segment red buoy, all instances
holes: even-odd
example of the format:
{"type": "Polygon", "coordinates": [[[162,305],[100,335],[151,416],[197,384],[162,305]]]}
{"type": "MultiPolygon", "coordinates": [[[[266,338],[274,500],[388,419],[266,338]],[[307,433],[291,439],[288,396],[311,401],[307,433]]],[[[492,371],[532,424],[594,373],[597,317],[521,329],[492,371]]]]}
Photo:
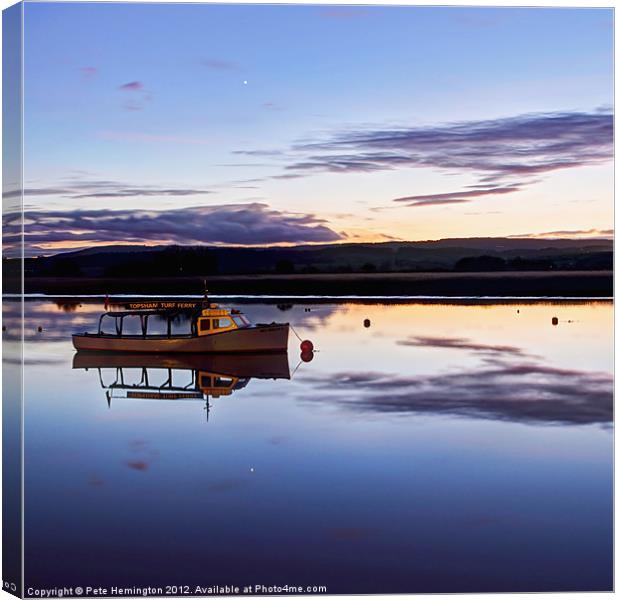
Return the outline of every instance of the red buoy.
{"type": "Polygon", "coordinates": [[[308,351],[306,352],[302,352],[300,356],[300,357],[302,361],[307,363],[311,361],[313,361],[312,360],[314,356],[314,352],[312,351],[308,351]]]}
{"type": "Polygon", "coordinates": [[[303,354],[304,353],[312,352],[314,347],[312,342],[309,340],[305,340],[301,342],[300,347],[300,348],[303,354]]]}

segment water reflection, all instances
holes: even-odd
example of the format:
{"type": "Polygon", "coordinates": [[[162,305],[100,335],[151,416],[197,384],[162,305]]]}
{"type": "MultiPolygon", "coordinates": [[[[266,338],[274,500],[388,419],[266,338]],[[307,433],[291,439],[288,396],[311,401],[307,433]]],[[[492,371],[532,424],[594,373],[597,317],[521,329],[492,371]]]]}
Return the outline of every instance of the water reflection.
{"type": "MultiPolygon", "coordinates": [[[[103,304],[82,299],[75,310],[47,300],[27,301],[24,350],[25,558],[27,584],[41,588],[77,584],[91,585],[248,584],[326,585],[329,593],[554,591],[609,590],[613,585],[612,303],[606,302],[443,304],[243,304],[244,312],[256,323],[287,318],[301,337],[313,340],[317,353],[310,365],[299,360],[299,340],[291,335],[289,355],[252,368],[248,358],[74,354],[69,334],[94,328],[103,304]],[[215,408],[207,430],[202,406],[206,391],[215,408]],[[217,376],[230,385],[214,386],[217,376]],[[113,395],[108,409],[105,392],[113,395]]],[[[20,349],[20,305],[5,302],[5,348],[20,349]]],[[[7,373],[17,367],[5,361],[7,373]]]]}
{"type": "Polygon", "coordinates": [[[291,379],[287,354],[245,354],[241,355],[221,354],[150,354],[77,352],[73,358],[73,369],[96,369],[101,387],[105,390],[108,407],[112,406],[112,399],[179,400],[195,400],[204,401],[208,416],[211,407],[210,399],[228,396],[246,387],[252,378],[263,379],[291,379]]]}
{"type": "Polygon", "coordinates": [[[476,369],[454,370],[438,374],[423,373],[409,376],[403,373],[353,371],[332,373],[327,378],[308,374],[304,379],[321,390],[320,399],[342,405],[353,410],[402,413],[427,413],[459,415],[474,418],[499,419],[525,423],[572,424],[610,424],[613,418],[613,378],[610,373],[553,367],[545,363],[544,358],[515,345],[481,343],[467,338],[427,336],[413,336],[396,341],[399,346],[426,349],[445,349],[468,353],[481,357],[476,369]]]}
{"type": "Polygon", "coordinates": [[[549,424],[610,424],[613,418],[613,377],[608,374],[556,368],[534,363],[511,363],[500,360],[485,359],[486,367],[473,371],[458,371],[436,376],[421,375],[408,377],[397,374],[365,372],[340,372],[325,378],[306,376],[305,380],[321,390],[321,394],[312,397],[342,405],[353,410],[378,412],[448,414],[479,418],[507,420],[515,422],[549,424]]]}

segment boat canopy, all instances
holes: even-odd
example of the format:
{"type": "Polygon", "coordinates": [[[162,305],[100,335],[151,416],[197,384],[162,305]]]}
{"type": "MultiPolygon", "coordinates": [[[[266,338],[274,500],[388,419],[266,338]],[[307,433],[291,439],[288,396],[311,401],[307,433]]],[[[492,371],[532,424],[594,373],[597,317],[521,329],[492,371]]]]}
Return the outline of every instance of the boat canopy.
{"type": "Polygon", "coordinates": [[[107,317],[114,318],[116,335],[123,336],[124,319],[131,317],[139,317],[141,334],[143,337],[147,336],[149,317],[163,319],[167,324],[165,336],[172,337],[172,323],[178,317],[191,315],[191,324],[189,333],[196,334],[196,327],[198,323],[201,334],[207,331],[211,332],[219,329],[240,328],[250,327],[250,323],[239,310],[220,308],[217,304],[201,303],[154,302],[152,303],[130,303],[131,307],[137,304],[145,308],[119,311],[108,311],[100,315],[98,326],[98,335],[102,334],[103,319],[107,317]],[[144,306],[148,304],[152,306],[144,306]]]}
{"type": "Polygon", "coordinates": [[[167,329],[166,334],[169,338],[172,334],[172,322],[179,314],[187,314],[187,311],[170,309],[168,310],[147,310],[109,311],[100,315],[98,326],[98,334],[102,335],[102,325],[104,317],[109,317],[114,319],[115,323],[116,335],[123,336],[123,329],[124,319],[128,317],[139,317],[142,336],[147,335],[149,317],[158,317],[165,320],[167,324],[167,329]]]}

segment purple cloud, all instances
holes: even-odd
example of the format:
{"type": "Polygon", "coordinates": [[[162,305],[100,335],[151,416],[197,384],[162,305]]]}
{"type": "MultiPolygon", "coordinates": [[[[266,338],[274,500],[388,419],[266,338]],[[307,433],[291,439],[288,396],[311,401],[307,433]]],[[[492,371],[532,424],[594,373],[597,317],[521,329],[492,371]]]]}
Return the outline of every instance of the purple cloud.
{"type": "Polygon", "coordinates": [[[477,353],[492,355],[501,355],[526,356],[527,354],[521,348],[514,346],[498,344],[488,344],[476,342],[466,338],[458,338],[427,336],[412,336],[412,337],[396,342],[400,345],[406,346],[447,349],[468,350],[477,353]]]}
{"type": "Polygon", "coordinates": [[[394,199],[394,202],[404,203],[408,206],[428,206],[446,204],[463,203],[468,202],[473,198],[488,196],[499,195],[517,192],[522,188],[518,185],[512,185],[503,187],[487,187],[486,189],[468,190],[456,192],[426,195],[408,196],[394,199]]]}
{"type": "MultiPolygon", "coordinates": [[[[272,209],[267,204],[255,203],[192,207],[162,211],[146,210],[114,210],[34,211],[26,212],[25,244],[31,252],[40,253],[42,245],[54,244],[59,250],[63,244],[85,247],[98,243],[122,242],[129,243],[149,243],[259,245],[290,243],[332,242],[342,239],[342,235],[330,229],[324,220],[312,214],[302,213],[287,213],[272,209]]],[[[6,251],[19,243],[21,232],[21,217],[18,213],[4,217],[4,242],[6,251]]]]}
{"type": "MultiPolygon", "coordinates": [[[[23,192],[24,198],[31,196],[57,196],[65,198],[118,198],[137,197],[168,196],[175,197],[210,194],[212,191],[202,188],[171,187],[152,185],[138,185],[108,180],[65,180],[64,184],[37,188],[26,188],[23,192]]],[[[21,190],[16,188],[3,193],[4,198],[21,197],[21,190]]]]}
{"type": "Polygon", "coordinates": [[[152,98],[151,93],[145,90],[143,82],[137,81],[132,81],[119,86],[120,91],[130,94],[127,100],[123,103],[123,109],[130,111],[141,111],[152,98]]]}
{"type": "Polygon", "coordinates": [[[123,91],[140,91],[144,89],[144,86],[142,82],[138,81],[134,81],[122,85],[117,88],[123,91]]]}
{"type": "Polygon", "coordinates": [[[295,157],[285,168],[285,176],[298,177],[320,172],[341,173],[363,173],[408,168],[431,168],[451,173],[470,173],[478,178],[479,192],[468,190],[423,196],[419,194],[397,198],[395,202],[407,202],[411,206],[468,202],[478,197],[511,193],[536,182],[539,176],[559,170],[606,163],[613,158],[613,116],[609,111],[567,112],[528,114],[504,118],[449,123],[440,125],[352,130],[334,134],[324,141],[298,144],[291,147],[289,156],[295,157]]]}
{"type": "MultiPolygon", "coordinates": [[[[571,369],[561,369],[531,362],[508,362],[504,359],[486,358],[479,368],[433,375],[402,375],[385,373],[361,372],[336,373],[328,377],[305,376],[306,380],[316,386],[320,392],[306,399],[313,401],[327,402],[356,411],[370,411],[407,414],[447,414],[472,418],[492,419],[535,424],[600,424],[605,426],[613,421],[613,378],[611,374],[571,369]]],[[[518,357],[518,353],[501,351],[506,354],[514,354],[518,357]]]]}

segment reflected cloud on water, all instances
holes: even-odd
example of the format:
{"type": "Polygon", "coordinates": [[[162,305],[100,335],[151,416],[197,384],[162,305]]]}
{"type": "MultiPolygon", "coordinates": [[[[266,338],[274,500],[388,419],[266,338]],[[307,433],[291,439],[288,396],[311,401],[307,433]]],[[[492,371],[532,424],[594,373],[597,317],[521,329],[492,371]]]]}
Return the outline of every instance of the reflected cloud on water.
{"type": "Polygon", "coordinates": [[[456,349],[467,350],[478,353],[492,355],[497,355],[532,356],[519,347],[508,345],[497,345],[478,343],[466,338],[433,337],[427,336],[413,336],[407,339],[396,342],[402,346],[407,346],[431,348],[456,349]]]}
{"type": "Polygon", "coordinates": [[[357,411],[373,411],[381,413],[416,413],[439,414],[537,424],[594,424],[609,425],[613,419],[613,377],[610,373],[561,368],[547,365],[538,357],[512,345],[478,343],[466,338],[412,336],[396,343],[401,346],[458,350],[472,353],[481,357],[480,365],[476,368],[457,370],[432,375],[422,374],[408,376],[400,373],[351,371],[332,373],[325,377],[306,375],[304,381],[311,383],[320,391],[320,401],[329,402],[357,411]]]}
{"type": "Polygon", "coordinates": [[[612,376],[606,374],[554,368],[528,363],[513,365],[490,360],[487,368],[473,371],[458,371],[444,375],[403,377],[396,374],[359,372],[345,372],[333,374],[326,378],[304,377],[305,381],[313,383],[320,392],[320,401],[336,403],[352,410],[382,412],[447,414],[481,418],[507,420],[527,423],[590,424],[609,424],[613,418],[612,376]],[[339,391],[347,394],[331,393],[339,391]]]}

